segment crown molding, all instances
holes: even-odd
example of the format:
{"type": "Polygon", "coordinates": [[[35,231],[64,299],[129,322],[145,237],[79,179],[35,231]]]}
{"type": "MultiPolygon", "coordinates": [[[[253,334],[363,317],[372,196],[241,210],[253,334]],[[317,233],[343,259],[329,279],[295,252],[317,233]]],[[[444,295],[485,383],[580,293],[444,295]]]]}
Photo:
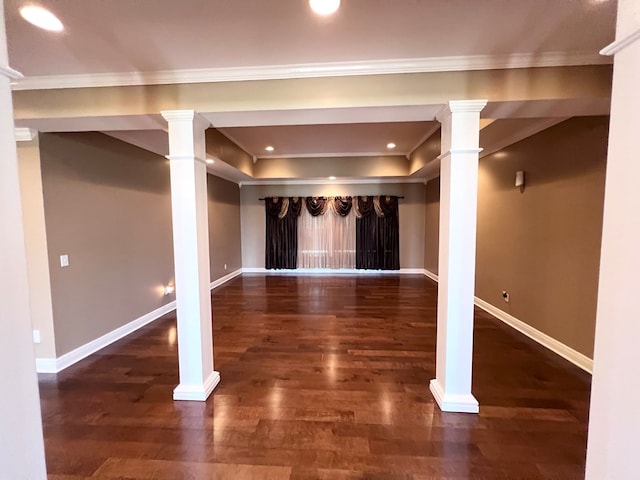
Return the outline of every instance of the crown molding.
{"type": "Polygon", "coordinates": [[[613,42],[599,51],[600,55],[606,56],[610,56],[614,55],[618,53],[636,41],[640,40],[640,28],[639,28],[622,38],[613,42]]]}
{"type": "Polygon", "coordinates": [[[23,74],[18,71],[12,68],[7,65],[0,65],[0,75],[1,75],[12,80],[18,80],[22,78],[23,78],[23,74]]]}
{"type": "Polygon", "coordinates": [[[72,88],[199,83],[324,77],[388,74],[398,74],[477,70],[592,65],[612,63],[610,59],[594,53],[545,52],[547,53],[525,53],[505,55],[484,55],[439,57],[303,64],[201,69],[167,70],[151,72],[129,72],[62,75],[27,76],[16,81],[11,87],[15,90],[34,90],[72,88]]]}
{"type": "Polygon", "coordinates": [[[34,140],[38,134],[37,130],[21,127],[14,127],[14,135],[17,142],[28,142],[34,140]]]}

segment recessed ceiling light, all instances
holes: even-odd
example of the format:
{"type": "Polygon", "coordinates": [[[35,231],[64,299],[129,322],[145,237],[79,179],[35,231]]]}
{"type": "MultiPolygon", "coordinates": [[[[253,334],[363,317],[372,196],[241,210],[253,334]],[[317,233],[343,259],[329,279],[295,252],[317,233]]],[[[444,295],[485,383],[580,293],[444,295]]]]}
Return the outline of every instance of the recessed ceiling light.
{"type": "Polygon", "coordinates": [[[52,13],[44,8],[33,5],[28,5],[20,8],[20,15],[28,22],[40,28],[50,31],[61,32],[64,28],[62,22],[52,13]]]}
{"type": "Polygon", "coordinates": [[[273,152],[274,151],[274,147],[269,145],[270,146],[265,147],[265,150],[269,152],[273,152]]]}
{"type": "Polygon", "coordinates": [[[330,176],[329,179],[332,180],[336,180],[336,177],[334,176],[330,176]]]}
{"type": "Polygon", "coordinates": [[[396,148],[396,144],[392,142],[391,142],[387,144],[387,148],[391,150],[391,149],[395,149],[396,148]]]}
{"type": "Polygon", "coordinates": [[[216,162],[213,159],[209,158],[207,158],[206,161],[207,164],[212,164],[216,162]]]}
{"type": "Polygon", "coordinates": [[[310,7],[315,13],[319,15],[326,16],[330,15],[336,12],[340,6],[340,0],[309,0],[310,7]]]}

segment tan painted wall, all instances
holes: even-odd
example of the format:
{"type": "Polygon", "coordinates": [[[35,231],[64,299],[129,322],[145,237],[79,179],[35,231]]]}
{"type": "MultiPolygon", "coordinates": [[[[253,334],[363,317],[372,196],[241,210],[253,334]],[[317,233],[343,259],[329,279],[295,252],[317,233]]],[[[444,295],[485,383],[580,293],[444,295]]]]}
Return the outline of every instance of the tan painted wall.
{"type": "Polygon", "coordinates": [[[311,158],[278,158],[260,159],[255,163],[254,172],[256,178],[307,178],[326,179],[330,176],[353,178],[382,176],[399,177],[406,176],[409,172],[409,161],[403,156],[369,156],[365,157],[333,157],[311,158]]]}
{"type": "Polygon", "coordinates": [[[217,130],[209,127],[206,131],[206,148],[207,154],[219,159],[246,174],[252,176],[253,174],[253,158],[243,150],[217,130]]]}
{"type": "Polygon", "coordinates": [[[265,223],[264,202],[257,200],[266,196],[319,196],[356,195],[378,195],[382,194],[404,196],[399,202],[400,252],[400,268],[423,268],[424,258],[424,187],[423,183],[411,184],[387,183],[389,184],[366,184],[344,185],[331,184],[309,185],[272,185],[250,186],[244,185],[241,189],[242,255],[243,268],[264,268],[265,223]]]}
{"type": "Polygon", "coordinates": [[[493,154],[480,161],[479,185],[476,293],[479,297],[589,357],[593,355],[596,303],[600,252],[608,123],[608,117],[583,117],[569,120],[504,149],[504,156],[493,154]],[[517,170],[525,170],[526,184],[524,192],[513,186],[517,170]],[[501,298],[502,289],[510,292],[510,304],[505,303],[501,298]]]}
{"type": "Polygon", "coordinates": [[[439,128],[434,133],[411,153],[410,160],[410,173],[413,174],[421,170],[441,154],[441,133],[439,128]]]}
{"type": "Polygon", "coordinates": [[[240,212],[240,191],[237,184],[219,178],[212,175],[207,175],[208,193],[210,256],[210,264],[211,280],[214,281],[242,267],[240,212]]]}
{"type": "Polygon", "coordinates": [[[425,189],[425,240],[424,263],[424,268],[432,273],[437,274],[438,268],[439,224],[440,188],[439,177],[428,182],[425,189]]]}
{"type": "Polygon", "coordinates": [[[33,329],[40,331],[41,343],[35,345],[36,358],[56,358],[56,352],[48,257],[40,159],[39,143],[37,136],[32,142],[17,142],[18,161],[20,180],[28,274],[30,301],[33,329]]]}
{"type": "Polygon", "coordinates": [[[123,325],[173,300],[174,296],[163,296],[162,286],[173,279],[173,261],[168,162],[161,157],[98,133],[42,134],[40,140],[44,197],[57,355],[62,355],[123,325]],[[63,254],[69,254],[70,266],[61,269],[58,257],[63,254]]]}

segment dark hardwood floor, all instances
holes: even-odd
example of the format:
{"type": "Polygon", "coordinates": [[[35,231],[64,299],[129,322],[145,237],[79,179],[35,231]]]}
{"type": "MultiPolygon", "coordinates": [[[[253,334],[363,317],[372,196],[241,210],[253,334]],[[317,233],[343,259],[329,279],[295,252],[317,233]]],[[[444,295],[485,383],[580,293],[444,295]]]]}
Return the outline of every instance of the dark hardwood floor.
{"type": "Polygon", "coordinates": [[[582,479],[584,469],[590,376],[481,311],[476,311],[473,391],[480,403],[480,415],[441,413],[435,404],[427,385],[435,373],[436,284],[422,276],[278,276],[244,275],[213,291],[215,365],[223,380],[206,403],[172,401],[172,390],[178,381],[175,317],[170,314],[57,375],[40,375],[40,384],[49,480],[110,479],[206,480],[211,479],[371,480],[480,479],[582,479]]]}

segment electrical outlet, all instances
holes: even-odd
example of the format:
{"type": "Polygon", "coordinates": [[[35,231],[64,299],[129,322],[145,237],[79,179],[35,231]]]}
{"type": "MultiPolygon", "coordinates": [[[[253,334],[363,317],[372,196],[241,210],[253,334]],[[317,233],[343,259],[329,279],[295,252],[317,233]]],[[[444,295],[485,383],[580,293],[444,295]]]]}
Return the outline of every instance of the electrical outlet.
{"type": "Polygon", "coordinates": [[[69,265],[69,256],[65,254],[60,256],[60,266],[63,267],[68,267],[69,265]]]}
{"type": "Polygon", "coordinates": [[[508,292],[506,291],[502,291],[502,296],[505,303],[509,303],[510,301],[510,296],[508,292]]]}

